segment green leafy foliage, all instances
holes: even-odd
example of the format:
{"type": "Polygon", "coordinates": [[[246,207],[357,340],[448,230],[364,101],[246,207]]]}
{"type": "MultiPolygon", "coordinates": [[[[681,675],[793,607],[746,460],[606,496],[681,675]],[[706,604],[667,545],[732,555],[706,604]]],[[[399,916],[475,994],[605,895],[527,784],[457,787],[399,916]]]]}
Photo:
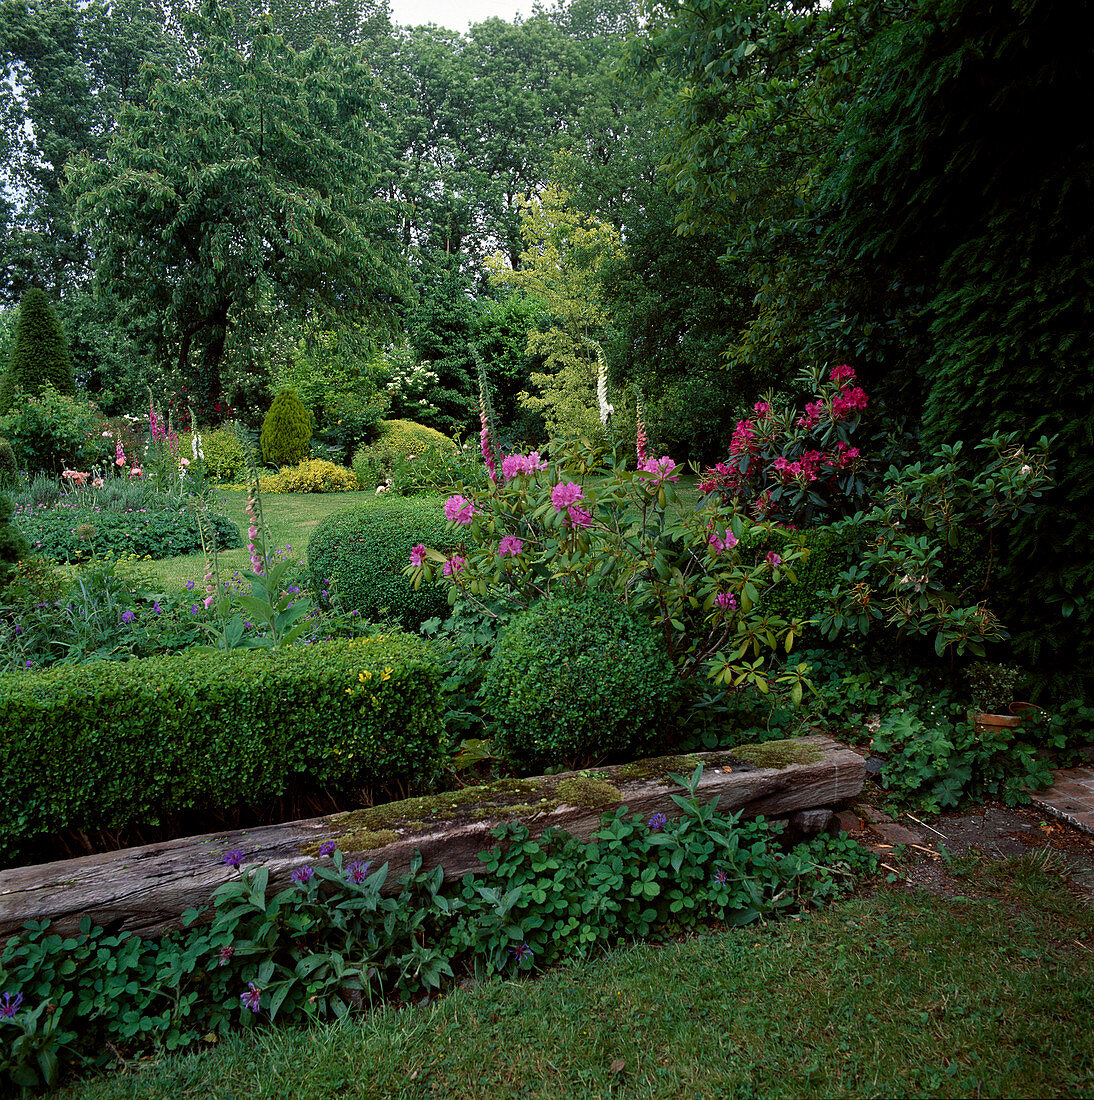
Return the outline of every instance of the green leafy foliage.
{"type": "Polygon", "coordinates": [[[512,621],[497,644],[484,684],[484,711],[493,717],[496,741],[516,765],[531,772],[568,763],[575,766],[643,754],[661,737],[680,701],[680,687],[672,664],[653,625],[642,615],[608,598],[542,600],[512,621]]]}
{"type": "Polygon", "coordinates": [[[192,432],[178,433],[180,456],[190,458],[196,462],[200,461],[204,467],[205,475],[210,481],[231,483],[237,481],[245,471],[247,464],[243,446],[237,433],[233,430],[221,428],[210,430],[199,430],[196,453],[194,446],[194,436],[192,432]]]}
{"type": "Polygon", "coordinates": [[[25,538],[12,522],[13,505],[9,497],[0,492],[0,590],[6,585],[13,574],[16,563],[28,554],[29,548],[25,538]]]}
{"type": "Polygon", "coordinates": [[[56,313],[43,290],[32,288],[25,293],[20,305],[10,352],[10,358],[0,382],[0,413],[7,413],[16,402],[16,393],[39,395],[48,386],[60,393],[71,396],[74,390],[72,361],[67,340],[56,313]]]}
{"type": "Polygon", "coordinates": [[[399,634],[246,652],[212,653],[206,651],[0,675],[0,715],[5,733],[0,746],[3,799],[12,810],[0,825],[0,850],[8,861],[24,844],[58,829],[124,828],[203,806],[225,808],[281,795],[293,787],[347,791],[368,783],[381,787],[427,783],[440,765],[439,668],[424,641],[399,634]]]}
{"type": "Polygon", "coordinates": [[[779,828],[762,820],[745,823],[695,799],[693,775],[688,792],[672,796],[677,809],[659,831],[620,808],[587,842],[553,830],[534,838],[524,826],[503,826],[494,833],[499,845],[483,855],[483,871],[446,884],[440,868],[425,873],[418,855],[405,879],[391,881],[387,863],[375,869],[335,849],[330,858],[301,862],[296,881],[276,880],[267,866],[247,866],[215,891],[208,924],[191,909],[184,929],[155,940],[107,932],[84,918],[77,931],[63,936],[42,923],[31,923],[0,952],[0,992],[21,997],[16,1012],[0,1020],[0,1080],[20,1085],[57,1084],[62,1069],[104,1066],[116,1050],[181,1049],[262,1020],[292,1024],[340,1019],[380,994],[406,998],[443,989],[465,968],[507,976],[590,954],[616,939],[687,930],[711,919],[737,927],[831,899],[859,874],[876,869],[876,858],[850,841],[822,838],[784,853],[777,843],[779,828]]]}
{"type": "Polygon", "coordinates": [[[280,467],[296,465],[307,459],[310,449],[313,426],[313,417],[291,388],[278,393],[263,421],[260,442],[263,460],[280,467]]]}
{"type": "Polygon", "coordinates": [[[96,463],[109,460],[109,441],[102,437],[102,420],[96,408],[86,400],[58,392],[48,385],[36,396],[18,394],[18,400],[9,412],[0,418],[0,431],[10,441],[19,466],[32,474],[42,471],[55,474],[67,467],[87,471],[96,463]]]}
{"type": "Polygon", "coordinates": [[[413,588],[403,573],[413,547],[424,540],[447,543],[441,500],[433,495],[408,498],[384,496],[327,517],[317,525],[308,544],[307,557],[311,589],[335,601],[345,609],[353,609],[368,617],[388,613],[409,628],[416,628],[420,622],[445,611],[445,597],[434,588],[413,588]]]}
{"type": "MultiPolygon", "coordinates": [[[[61,562],[83,561],[96,554],[120,555],[131,554],[159,559],[199,552],[203,546],[199,524],[192,509],[181,505],[176,501],[145,493],[140,510],[121,510],[97,502],[95,490],[70,493],[51,509],[19,509],[14,522],[36,553],[61,562]]],[[[237,525],[226,516],[214,512],[208,517],[220,549],[239,547],[243,543],[237,525]]]]}

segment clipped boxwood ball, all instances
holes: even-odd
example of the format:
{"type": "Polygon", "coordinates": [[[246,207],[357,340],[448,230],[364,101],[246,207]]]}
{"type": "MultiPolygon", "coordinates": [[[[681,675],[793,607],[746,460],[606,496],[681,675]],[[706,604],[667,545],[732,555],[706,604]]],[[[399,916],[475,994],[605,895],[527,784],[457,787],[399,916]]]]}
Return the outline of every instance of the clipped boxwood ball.
{"type": "Polygon", "coordinates": [[[496,720],[495,741],[518,767],[534,771],[557,765],[578,765],[643,755],[656,743],[678,703],[679,684],[661,639],[648,620],[617,602],[594,597],[542,600],[514,620],[499,641],[485,681],[485,710],[496,720]]]}
{"type": "Polygon", "coordinates": [[[432,495],[409,498],[391,496],[378,498],[328,516],[317,525],[308,544],[307,561],[313,591],[327,592],[346,609],[356,609],[367,618],[376,617],[384,608],[409,630],[416,630],[422,621],[437,615],[448,617],[447,595],[441,587],[422,585],[416,592],[403,572],[413,547],[420,543],[432,548],[443,549],[447,539],[442,497],[432,495]]]}

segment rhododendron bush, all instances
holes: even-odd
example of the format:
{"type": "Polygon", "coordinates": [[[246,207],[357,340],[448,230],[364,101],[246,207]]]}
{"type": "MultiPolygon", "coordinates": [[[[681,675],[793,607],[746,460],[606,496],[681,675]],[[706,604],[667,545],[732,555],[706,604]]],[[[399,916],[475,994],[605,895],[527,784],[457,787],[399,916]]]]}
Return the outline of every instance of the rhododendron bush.
{"type": "Polygon", "coordinates": [[[724,500],[748,509],[753,516],[806,526],[855,511],[855,503],[865,497],[867,490],[860,473],[863,458],[851,439],[870,400],[849,365],[839,365],[824,376],[822,369],[806,369],[799,379],[815,391],[815,399],[807,403],[802,412],[789,407],[778,407],[771,398],[755,403],[751,416],[739,420],[732,435],[727,459],[704,472],[700,485],[701,492],[718,493],[724,500]]]}
{"type": "MultiPolygon", "coordinates": [[[[746,529],[773,525],[744,517],[736,507],[715,500],[698,510],[681,506],[674,490],[681,470],[669,456],[644,458],[637,470],[629,470],[597,449],[580,442],[551,447],[547,452],[501,457],[486,491],[454,493],[444,505],[452,551],[446,553],[416,545],[405,572],[416,587],[423,583],[448,584],[450,604],[464,601],[491,615],[525,609],[539,599],[577,590],[612,592],[622,601],[648,614],[664,634],[666,649],[683,676],[704,672],[725,686],[752,684],[765,692],[768,686],[767,652],[789,652],[802,627],[765,610],[765,592],[788,577],[801,548],[791,543],[782,556],[771,553],[751,561],[742,551],[746,529]]],[[[778,672],[799,699],[805,667],[778,672]]]]}

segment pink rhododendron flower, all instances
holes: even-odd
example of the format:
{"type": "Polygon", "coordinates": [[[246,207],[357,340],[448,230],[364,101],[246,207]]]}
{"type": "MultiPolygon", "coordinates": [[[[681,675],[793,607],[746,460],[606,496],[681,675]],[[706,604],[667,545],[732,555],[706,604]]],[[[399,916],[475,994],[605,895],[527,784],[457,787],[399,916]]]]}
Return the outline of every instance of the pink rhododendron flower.
{"type": "Polygon", "coordinates": [[[541,459],[539,452],[533,452],[528,455],[514,454],[506,457],[502,463],[502,479],[507,481],[518,475],[526,475],[547,467],[547,463],[541,459]]]}
{"type": "Polygon", "coordinates": [[[523,541],[518,537],[511,535],[507,535],[499,542],[498,552],[500,556],[510,555],[515,556],[520,554],[523,550],[523,541]]]}
{"type": "Polygon", "coordinates": [[[841,440],[837,442],[836,448],[837,452],[834,463],[838,468],[843,468],[851,464],[860,458],[860,450],[846,442],[841,440]]]}
{"type": "Polygon", "coordinates": [[[766,418],[770,412],[770,406],[768,402],[764,401],[759,401],[753,406],[753,410],[760,419],[766,418]]]}
{"type": "Polygon", "coordinates": [[[818,401],[807,403],[805,407],[805,414],[797,422],[798,426],[808,429],[812,428],[821,418],[824,412],[824,405],[823,401],[818,401]]]}
{"type": "Polygon", "coordinates": [[[553,487],[552,494],[552,503],[557,513],[561,512],[583,498],[583,489],[577,484],[572,482],[566,483],[560,482],[553,487]]]}
{"type": "Polygon", "coordinates": [[[665,481],[675,482],[679,480],[679,475],[672,472],[678,468],[678,464],[668,456],[663,456],[659,459],[648,457],[640,464],[639,472],[653,475],[657,478],[659,483],[665,481]]]}
{"type": "Polygon", "coordinates": [[[466,565],[466,558],[456,555],[454,555],[451,559],[445,562],[443,566],[443,574],[446,576],[454,576],[466,565]]]}
{"type": "Polygon", "coordinates": [[[569,506],[568,513],[569,522],[572,528],[586,528],[591,527],[593,522],[591,514],[576,506],[569,506]]]}
{"type": "Polygon", "coordinates": [[[455,495],[447,499],[444,506],[445,515],[448,521],[463,525],[470,525],[475,511],[473,502],[460,495],[455,495]]]}
{"type": "Polygon", "coordinates": [[[410,552],[410,563],[412,566],[419,567],[423,565],[426,557],[426,547],[421,543],[414,546],[410,552]]]}
{"type": "Polygon", "coordinates": [[[716,530],[709,538],[709,544],[717,555],[726,550],[733,548],[739,541],[732,531],[727,528],[723,536],[719,536],[716,530]]]}
{"type": "Polygon", "coordinates": [[[731,593],[718,593],[715,598],[715,602],[718,607],[722,609],[736,610],[738,605],[736,599],[731,593]]]}
{"type": "Polygon", "coordinates": [[[776,552],[771,551],[766,554],[766,561],[773,569],[779,567],[782,563],[782,559],[776,552]]]}
{"type": "Polygon", "coordinates": [[[855,377],[855,370],[845,363],[834,368],[830,374],[830,380],[839,383],[845,380],[849,382],[854,381],[855,377]]]}

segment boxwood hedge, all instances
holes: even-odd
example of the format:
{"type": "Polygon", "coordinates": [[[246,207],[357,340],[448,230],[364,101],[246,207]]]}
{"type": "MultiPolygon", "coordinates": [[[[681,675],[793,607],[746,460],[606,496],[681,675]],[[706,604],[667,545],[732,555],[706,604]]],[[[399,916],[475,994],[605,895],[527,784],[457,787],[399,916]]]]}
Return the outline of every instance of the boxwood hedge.
{"type": "Polygon", "coordinates": [[[368,618],[386,611],[409,629],[416,629],[422,621],[436,615],[447,615],[447,597],[440,588],[424,586],[414,591],[404,573],[412,547],[420,543],[430,548],[443,549],[447,540],[442,498],[433,494],[407,498],[391,496],[378,498],[328,516],[317,525],[308,544],[307,557],[311,584],[315,592],[327,592],[347,609],[355,609],[368,618]]]}
{"type": "Polygon", "coordinates": [[[218,652],[190,650],[179,654],[0,675],[0,860],[10,863],[28,843],[63,830],[119,829],[160,823],[163,818],[199,808],[226,809],[270,801],[291,789],[345,792],[370,784],[382,788],[419,786],[435,776],[441,761],[440,668],[427,642],[404,634],[389,634],[271,650],[218,652]]]}

